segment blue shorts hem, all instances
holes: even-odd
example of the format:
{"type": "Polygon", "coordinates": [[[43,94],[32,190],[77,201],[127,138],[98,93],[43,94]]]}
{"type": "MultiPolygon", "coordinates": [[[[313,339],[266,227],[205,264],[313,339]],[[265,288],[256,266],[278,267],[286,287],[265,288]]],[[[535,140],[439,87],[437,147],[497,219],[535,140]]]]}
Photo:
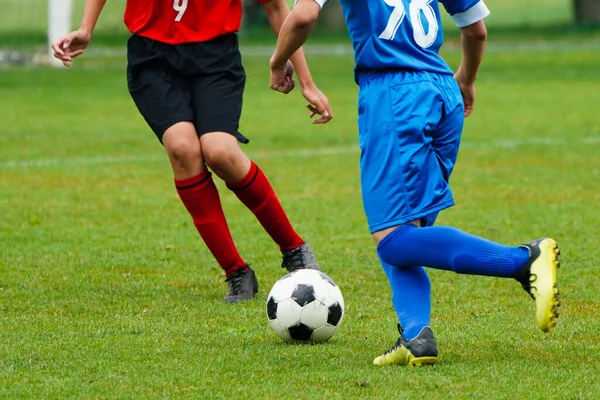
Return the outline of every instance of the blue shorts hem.
{"type": "Polygon", "coordinates": [[[369,227],[371,234],[391,227],[408,223],[435,213],[451,207],[455,205],[455,203],[453,199],[442,203],[417,213],[405,216],[381,223],[376,224],[369,227]]]}

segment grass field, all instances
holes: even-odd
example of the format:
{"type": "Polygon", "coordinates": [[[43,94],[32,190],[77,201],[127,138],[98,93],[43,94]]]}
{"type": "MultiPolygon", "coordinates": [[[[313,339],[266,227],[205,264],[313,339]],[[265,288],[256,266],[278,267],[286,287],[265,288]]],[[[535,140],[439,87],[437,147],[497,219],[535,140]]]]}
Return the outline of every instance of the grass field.
{"type": "MultiPolygon", "coordinates": [[[[600,391],[599,248],[600,192],[599,52],[583,51],[489,53],[479,79],[476,112],[467,122],[459,162],[452,179],[457,206],[443,213],[438,221],[510,245],[545,236],[555,237],[563,247],[559,279],[563,303],[557,328],[547,335],[536,329],[533,303],[516,282],[432,271],[433,305],[432,325],[437,336],[441,359],[437,368],[374,368],[371,360],[396,340],[395,320],[386,279],[378,263],[362,211],[357,167],[356,88],[352,83],[351,56],[319,56],[310,59],[318,84],[329,95],[336,117],[327,127],[310,125],[299,92],[285,97],[268,90],[266,57],[246,57],[248,82],[241,130],[252,139],[246,149],[267,173],[299,232],[313,245],[323,267],[340,284],[346,300],[346,319],[338,332],[326,345],[285,345],[268,328],[264,304],[269,288],[282,274],[278,252],[249,212],[220,184],[222,199],[239,250],[257,272],[262,290],[255,301],[230,307],[220,301],[226,290],[222,274],[204,247],[176,195],[166,157],[127,95],[123,59],[83,59],[70,70],[4,69],[0,75],[0,398],[90,398],[335,399],[383,398],[594,399],[600,391]]],[[[460,54],[447,50],[445,57],[456,67],[460,54]]]]}

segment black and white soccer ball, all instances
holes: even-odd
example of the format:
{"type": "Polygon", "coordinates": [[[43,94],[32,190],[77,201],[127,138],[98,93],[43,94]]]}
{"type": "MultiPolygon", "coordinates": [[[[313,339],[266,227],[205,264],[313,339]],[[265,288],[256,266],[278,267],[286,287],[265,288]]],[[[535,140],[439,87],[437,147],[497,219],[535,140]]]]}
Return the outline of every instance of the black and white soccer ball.
{"type": "Polygon", "coordinates": [[[344,302],[342,294],[339,288],[329,276],[322,272],[310,269],[300,269],[286,275],[277,281],[272,288],[267,298],[266,308],[269,325],[278,336],[285,341],[311,342],[315,343],[324,342],[331,338],[342,322],[344,314],[344,302]]]}

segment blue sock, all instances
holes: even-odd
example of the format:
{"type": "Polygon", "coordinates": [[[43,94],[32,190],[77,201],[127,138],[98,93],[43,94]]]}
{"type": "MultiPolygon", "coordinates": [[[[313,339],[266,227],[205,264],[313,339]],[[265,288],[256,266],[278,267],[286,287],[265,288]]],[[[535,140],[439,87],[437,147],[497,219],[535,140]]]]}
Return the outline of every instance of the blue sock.
{"type": "Polygon", "coordinates": [[[392,302],[403,331],[403,335],[405,339],[410,340],[417,336],[424,326],[430,326],[430,312],[431,306],[430,301],[431,287],[429,278],[423,267],[401,268],[389,264],[381,260],[383,268],[386,273],[391,286],[392,296],[392,302]]]}
{"type": "Polygon", "coordinates": [[[522,269],[529,259],[529,252],[526,248],[505,246],[465,233],[455,228],[447,227],[428,227],[420,228],[409,224],[400,226],[382,240],[378,245],[377,249],[380,259],[397,267],[413,267],[424,266],[436,269],[449,270],[461,274],[482,275],[500,277],[514,277],[516,273],[522,269]]]}

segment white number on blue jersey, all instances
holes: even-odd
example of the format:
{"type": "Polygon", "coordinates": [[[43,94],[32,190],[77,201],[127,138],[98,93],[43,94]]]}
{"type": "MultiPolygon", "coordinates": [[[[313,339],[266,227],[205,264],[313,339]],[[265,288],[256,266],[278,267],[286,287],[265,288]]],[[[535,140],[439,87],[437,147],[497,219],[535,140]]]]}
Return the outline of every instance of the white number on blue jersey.
{"type": "Polygon", "coordinates": [[[387,5],[393,7],[392,13],[388,21],[388,23],[385,29],[379,36],[380,39],[393,40],[396,34],[397,30],[401,24],[405,16],[405,11],[404,4],[402,0],[383,0],[387,5]]]}
{"type": "Polygon", "coordinates": [[[178,12],[177,17],[176,15],[175,21],[177,22],[181,21],[182,18],[187,8],[188,4],[188,0],[174,0],[173,5],[174,10],[178,12]]]}
{"type": "MultiPolygon", "coordinates": [[[[409,4],[410,19],[413,30],[413,36],[417,44],[423,48],[427,48],[434,43],[438,32],[438,22],[434,11],[430,4],[432,0],[411,0],[409,4]],[[428,30],[426,33],[422,19],[424,15],[428,25],[428,30]]],[[[399,27],[403,21],[406,13],[403,0],[382,0],[389,6],[393,7],[393,9],[385,29],[379,36],[380,39],[389,40],[393,40],[399,27]]]]}

